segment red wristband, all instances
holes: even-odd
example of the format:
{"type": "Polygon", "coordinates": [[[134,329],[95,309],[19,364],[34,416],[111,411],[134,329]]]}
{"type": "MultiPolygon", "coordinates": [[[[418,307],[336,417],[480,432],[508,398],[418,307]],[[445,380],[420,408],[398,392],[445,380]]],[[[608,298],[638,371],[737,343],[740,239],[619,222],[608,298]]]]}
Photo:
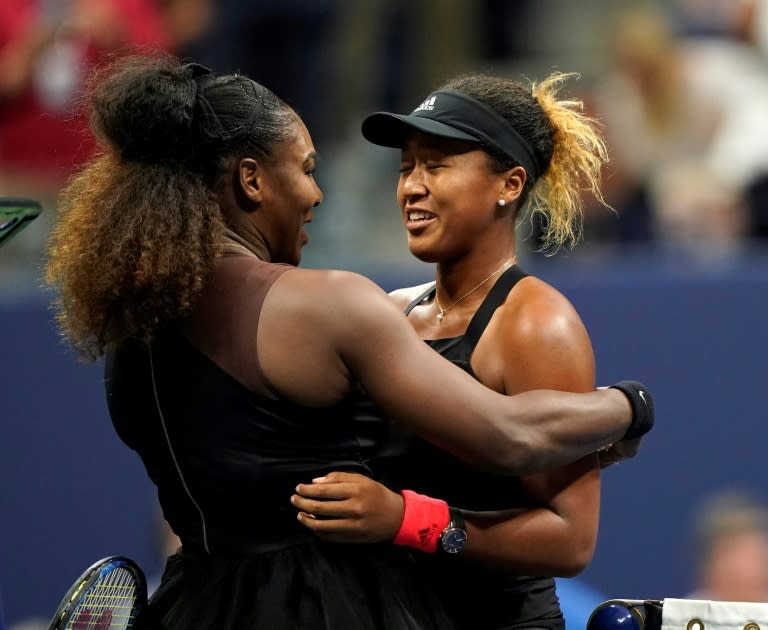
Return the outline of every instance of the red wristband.
{"type": "Polygon", "coordinates": [[[437,549],[441,534],[450,522],[449,505],[444,501],[436,499],[408,490],[402,490],[401,494],[404,500],[404,511],[402,523],[394,539],[394,544],[409,546],[427,553],[434,553],[437,549]]]}

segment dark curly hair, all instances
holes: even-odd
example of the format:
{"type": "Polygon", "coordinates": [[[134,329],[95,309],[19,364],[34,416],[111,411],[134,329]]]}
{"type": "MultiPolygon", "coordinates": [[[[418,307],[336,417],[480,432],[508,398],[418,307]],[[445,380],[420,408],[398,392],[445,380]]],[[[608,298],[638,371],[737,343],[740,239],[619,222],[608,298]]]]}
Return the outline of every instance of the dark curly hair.
{"type": "Polygon", "coordinates": [[[182,64],[178,59],[166,56],[130,56],[105,67],[92,77],[87,95],[92,131],[101,143],[102,152],[76,174],[60,194],[57,223],[48,242],[45,280],[58,290],[57,316],[63,335],[82,356],[92,359],[103,355],[108,347],[128,337],[150,338],[161,325],[188,313],[211,271],[220,249],[225,220],[212,186],[219,170],[248,155],[268,160],[275,145],[286,140],[297,114],[273,93],[242,75],[216,76],[199,66],[182,64]]]}
{"type": "MultiPolygon", "coordinates": [[[[582,188],[590,189],[599,201],[604,203],[600,187],[601,166],[608,161],[606,147],[594,121],[581,113],[582,102],[574,100],[558,100],[557,93],[566,80],[577,75],[555,72],[540,83],[534,83],[528,86],[508,78],[481,74],[464,75],[451,80],[440,88],[459,91],[487,105],[507,120],[531,146],[543,171],[543,175],[536,180],[527,179],[520,205],[527,210],[528,216],[541,215],[545,225],[541,250],[553,252],[563,245],[576,243],[581,231],[582,207],[582,188]]],[[[496,171],[502,172],[519,165],[507,156],[491,148],[486,148],[496,171]]]]}

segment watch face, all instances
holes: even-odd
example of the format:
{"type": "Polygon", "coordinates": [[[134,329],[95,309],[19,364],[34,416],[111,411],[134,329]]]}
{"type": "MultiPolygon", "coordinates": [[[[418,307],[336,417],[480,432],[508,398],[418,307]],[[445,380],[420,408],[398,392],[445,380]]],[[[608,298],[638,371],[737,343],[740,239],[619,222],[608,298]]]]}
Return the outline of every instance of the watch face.
{"type": "Polygon", "coordinates": [[[461,551],[467,539],[467,533],[463,529],[457,528],[450,528],[443,533],[441,543],[444,550],[448,553],[457,553],[461,551]]]}

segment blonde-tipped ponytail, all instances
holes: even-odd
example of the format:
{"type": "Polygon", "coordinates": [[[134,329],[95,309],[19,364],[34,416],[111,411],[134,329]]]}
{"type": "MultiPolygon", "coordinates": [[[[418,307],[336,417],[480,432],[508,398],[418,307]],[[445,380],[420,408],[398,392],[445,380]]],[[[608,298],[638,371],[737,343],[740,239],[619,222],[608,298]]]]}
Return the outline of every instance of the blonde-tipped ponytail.
{"type": "Polygon", "coordinates": [[[555,72],[539,83],[534,82],[531,86],[531,93],[541,107],[553,130],[553,148],[548,168],[534,185],[527,200],[527,208],[531,218],[538,214],[544,217],[544,231],[541,237],[541,251],[555,252],[562,246],[575,244],[581,235],[583,199],[582,192],[588,189],[600,203],[605,204],[600,187],[600,178],[603,165],[608,161],[607,149],[595,121],[582,113],[583,103],[577,100],[558,100],[557,94],[565,81],[578,75],[555,72]]]}

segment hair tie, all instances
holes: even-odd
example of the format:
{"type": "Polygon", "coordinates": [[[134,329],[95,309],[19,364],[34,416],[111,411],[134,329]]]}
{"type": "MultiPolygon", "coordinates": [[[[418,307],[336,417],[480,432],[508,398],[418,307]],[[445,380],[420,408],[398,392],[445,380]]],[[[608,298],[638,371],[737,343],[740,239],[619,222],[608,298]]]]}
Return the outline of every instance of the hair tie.
{"type": "Polygon", "coordinates": [[[219,141],[227,141],[242,133],[250,133],[254,122],[262,112],[265,89],[262,85],[246,77],[238,75],[234,76],[247,101],[252,102],[252,110],[245,125],[238,125],[236,129],[230,130],[225,126],[218,114],[206,96],[205,91],[217,77],[210,68],[197,63],[188,63],[181,67],[185,76],[195,81],[196,85],[196,125],[200,132],[210,140],[219,141]],[[246,84],[250,89],[246,88],[246,84]]]}
{"type": "Polygon", "coordinates": [[[187,63],[182,66],[182,74],[187,78],[194,81],[196,89],[195,98],[195,125],[200,132],[210,140],[227,140],[232,136],[226,129],[217,113],[204,93],[204,87],[216,77],[213,70],[201,64],[195,63],[187,63]]]}

